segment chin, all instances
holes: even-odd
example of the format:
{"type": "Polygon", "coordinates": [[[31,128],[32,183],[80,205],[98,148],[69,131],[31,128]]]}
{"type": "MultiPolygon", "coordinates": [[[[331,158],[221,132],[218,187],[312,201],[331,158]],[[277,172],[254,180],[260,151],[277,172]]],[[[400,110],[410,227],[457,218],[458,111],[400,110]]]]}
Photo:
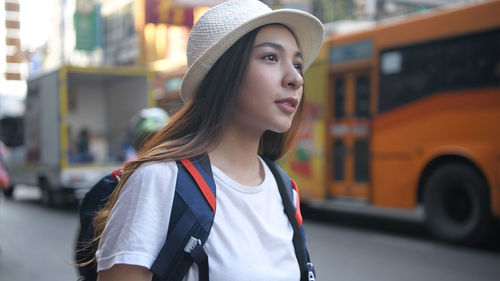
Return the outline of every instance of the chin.
{"type": "Polygon", "coordinates": [[[289,123],[287,124],[285,126],[285,124],[278,126],[277,126],[274,128],[269,130],[274,132],[277,133],[284,133],[288,132],[291,127],[291,123],[289,123]]]}

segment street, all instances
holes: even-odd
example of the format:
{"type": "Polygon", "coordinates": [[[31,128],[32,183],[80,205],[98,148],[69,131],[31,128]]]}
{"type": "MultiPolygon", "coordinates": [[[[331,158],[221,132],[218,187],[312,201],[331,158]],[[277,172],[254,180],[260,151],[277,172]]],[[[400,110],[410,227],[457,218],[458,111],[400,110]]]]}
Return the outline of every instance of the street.
{"type": "Polygon", "coordinates": [[[0,281],[60,281],[77,280],[76,272],[72,265],[74,263],[72,249],[78,223],[78,214],[75,208],[71,209],[50,209],[43,206],[38,202],[40,195],[39,189],[20,186],[15,191],[13,200],[8,200],[0,196],[0,281]]]}
{"type": "MultiPolygon", "coordinates": [[[[317,271],[318,280],[369,281],[432,280],[499,280],[500,272],[500,250],[496,248],[477,249],[445,244],[431,240],[417,223],[399,222],[378,218],[363,217],[338,213],[330,213],[310,210],[305,213],[305,223],[309,250],[317,271]]],[[[78,224],[78,211],[74,208],[48,209],[38,203],[39,191],[33,188],[21,187],[16,190],[13,201],[0,197],[0,281],[64,281],[77,279],[76,271],[73,265],[73,244],[78,224]]]]}
{"type": "Polygon", "coordinates": [[[318,280],[373,281],[404,281],[439,280],[443,281],[454,280],[479,280],[483,281],[500,280],[500,251],[497,243],[478,249],[446,244],[433,240],[426,235],[423,226],[412,222],[391,220],[383,218],[319,211],[314,211],[305,215],[308,247],[318,272],[318,280]]]}

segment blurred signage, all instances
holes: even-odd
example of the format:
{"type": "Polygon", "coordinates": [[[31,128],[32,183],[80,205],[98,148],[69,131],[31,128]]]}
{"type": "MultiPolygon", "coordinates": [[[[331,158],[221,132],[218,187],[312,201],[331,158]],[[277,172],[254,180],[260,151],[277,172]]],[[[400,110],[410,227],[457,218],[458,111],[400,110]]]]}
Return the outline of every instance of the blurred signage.
{"type": "Polygon", "coordinates": [[[100,16],[100,12],[99,5],[95,4],[94,0],[77,0],[76,6],[76,10],[74,16],[74,25],[76,36],[76,49],[88,51],[94,50],[99,44],[100,16]]]}
{"type": "Polygon", "coordinates": [[[354,60],[367,59],[372,58],[373,46],[373,40],[363,40],[356,42],[347,44],[332,46],[330,49],[330,64],[340,63],[354,60]]]}
{"type": "Polygon", "coordinates": [[[370,132],[370,128],[369,125],[363,124],[334,124],[329,127],[329,134],[334,137],[344,137],[348,135],[352,134],[356,136],[368,136],[370,132]]]}
{"type": "Polygon", "coordinates": [[[139,42],[134,21],[134,3],[129,3],[124,6],[108,14],[103,17],[103,41],[104,59],[103,63],[106,65],[134,65],[140,56],[139,42]]]}
{"type": "Polygon", "coordinates": [[[146,23],[152,23],[156,24],[161,23],[173,25],[180,25],[185,26],[192,27],[194,18],[193,13],[193,9],[188,7],[184,7],[178,4],[173,0],[145,0],[146,8],[146,23]]]}

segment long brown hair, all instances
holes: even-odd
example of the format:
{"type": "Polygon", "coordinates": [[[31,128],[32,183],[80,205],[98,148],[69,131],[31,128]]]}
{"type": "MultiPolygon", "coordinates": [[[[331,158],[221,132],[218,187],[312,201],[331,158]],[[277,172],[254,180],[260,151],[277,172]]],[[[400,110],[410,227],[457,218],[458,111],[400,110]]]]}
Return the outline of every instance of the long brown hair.
{"type": "MultiPolygon", "coordinates": [[[[125,163],[121,179],[104,208],[97,214],[94,220],[95,236],[92,247],[96,247],[107,221],[110,212],[115,203],[122,188],[130,175],[144,163],[173,161],[197,156],[206,152],[216,145],[228,123],[238,96],[238,90],[245,76],[254,41],[260,28],[256,28],[241,38],[220,57],[204,78],[196,95],[182,107],[180,111],[173,115],[169,124],[159,132],[154,135],[141,149],[137,160],[125,163]]],[[[263,134],[261,141],[262,146],[259,154],[271,160],[275,160],[282,156],[289,148],[297,131],[303,110],[303,97],[295,114],[290,130],[285,133],[277,133],[268,131],[263,134]]]]}

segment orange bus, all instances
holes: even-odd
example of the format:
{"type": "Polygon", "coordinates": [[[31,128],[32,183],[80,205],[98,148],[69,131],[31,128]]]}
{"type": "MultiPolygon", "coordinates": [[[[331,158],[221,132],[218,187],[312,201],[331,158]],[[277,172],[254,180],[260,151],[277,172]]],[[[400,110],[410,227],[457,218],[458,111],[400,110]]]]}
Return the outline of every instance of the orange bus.
{"type": "Polygon", "coordinates": [[[422,210],[429,232],[442,240],[460,243],[478,243],[486,236],[494,218],[500,218],[500,121],[500,1],[490,1],[479,4],[442,9],[401,19],[378,23],[373,27],[355,33],[334,35],[326,40],[318,58],[306,74],[305,96],[307,103],[303,130],[294,147],[281,163],[301,187],[301,199],[307,203],[325,206],[337,204],[359,206],[365,206],[374,211],[387,207],[399,210],[422,210]]]}

